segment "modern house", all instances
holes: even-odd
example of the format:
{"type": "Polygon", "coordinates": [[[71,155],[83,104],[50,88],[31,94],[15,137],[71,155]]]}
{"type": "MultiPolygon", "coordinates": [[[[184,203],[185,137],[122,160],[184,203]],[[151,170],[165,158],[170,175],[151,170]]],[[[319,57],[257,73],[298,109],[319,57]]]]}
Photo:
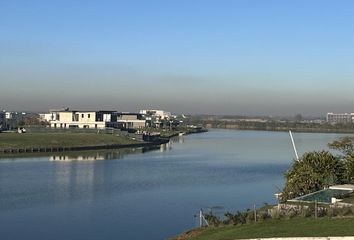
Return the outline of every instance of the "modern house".
{"type": "Polygon", "coordinates": [[[146,120],[144,116],[142,114],[138,113],[126,113],[122,112],[124,113],[118,113],[117,117],[117,121],[120,125],[119,129],[120,128],[127,129],[138,129],[146,127],[146,120]]]}
{"type": "Polygon", "coordinates": [[[45,113],[39,114],[39,119],[40,121],[50,123],[51,121],[56,120],[60,117],[57,115],[61,112],[65,112],[69,111],[69,108],[62,108],[60,109],[51,109],[50,108],[49,113],[45,113]]]}
{"type": "Polygon", "coordinates": [[[53,111],[48,115],[49,119],[50,126],[54,128],[81,128],[100,129],[104,129],[108,127],[118,127],[117,118],[117,111],[71,111],[68,109],[58,111],[53,111]]]}
{"type": "Polygon", "coordinates": [[[139,112],[140,114],[144,114],[144,115],[156,118],[160,120],[170,119],[172,116],[173,115],[169,112],[167,112],[163,110],[140,110],[139,112]]]}
{"type": "Polygon", "coordinates": [[[139,113],[145,115],[145,118],[147,122],[147,126],[152,127],[162,127],[173,118],[176,117],[169,112],[167,112],[163,110],[155,110],[149,109],[151,110],[140,110],[139,113]]]}

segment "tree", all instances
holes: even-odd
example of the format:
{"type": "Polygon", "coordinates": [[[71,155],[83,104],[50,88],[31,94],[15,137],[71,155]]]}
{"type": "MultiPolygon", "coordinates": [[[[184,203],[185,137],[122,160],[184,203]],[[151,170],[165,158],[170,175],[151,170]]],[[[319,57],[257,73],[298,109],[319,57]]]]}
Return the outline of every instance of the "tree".
{"type": "Polygon", "coordinates": [[[296,122],[301,122],[303,119],[302,115],[300,114],[296,114],[294,118],[296,122]]]}
{"type": "Polygon", "coordinates": [[[317,191],[334,184],[342,183],[343,179],[343,165],[339,158],[334,156],[328,151],[315,152],[309,152],[304,154],[299,160],[294,162],[290,170],[285,173],[286,183],[281,196],[281,200],[283,201],[307,194],[312,192],[317,191]]]}
{"type": "Polygon", "coordinates": [[[345,183],[354,183],[354,138],[352,137],[344,136],[346,137],[343,137],[338,140],[334,141],[328,145],[330,148],[338,151],[342,153],[343,154],[339,156],[340,158],[343,162],[343,179],[345,183]]]}
{"type": "Polygon", "coordinates": [[[339,140],[333,141],[334,142],[328,144],[329,148],[336,150],[340,152],[345,155],[354,155],[354,138],[352,137],[347,136],[339,138],[339,140]]]}
{"type": "Polygon", "coordinates": [[[41,125],[45,125],[45,123],[44,122],[40,122],[39,117],[36,115],[27,115],[29,116],[25,116],[22,121],[19,122],[19,125],[22,126],[41,125]]]}

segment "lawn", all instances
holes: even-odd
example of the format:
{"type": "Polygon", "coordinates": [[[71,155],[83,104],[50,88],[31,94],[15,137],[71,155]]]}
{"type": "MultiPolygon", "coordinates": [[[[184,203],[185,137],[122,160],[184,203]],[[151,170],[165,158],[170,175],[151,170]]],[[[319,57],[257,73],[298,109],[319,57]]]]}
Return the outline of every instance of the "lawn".
{"type": "Polygon", "coordinates": [[[184,236],[192,236],[190,237],[185,237],[182,235],[175,239],[184,240],[221,240],[244,239],[251,238],[284,237],[317,237],[340,236],[354,236],[354,218],[339,218],[335,219],[325,218],[318,219],[300,218],[295,218],[290,220],[272,220],[239,226],[210,227],[200,230],[197,229],[194,235],[192,231],[184,236]]]}
{"type": "Polygon", "coordinates": [[[350,193],[348,197],[343,198],[343,202],[348,203],[354,204],[354,195],[352,192],[351,195],[350,193]]]}
{"type": "Polygon", "coordinates": [[[84,133],[27,133],[23,134],[13,133],[0,133],[0,149],[9,148],[19,148],[52,147],[72,147],[91,146],[95,146],[113,144],[123,144],[141,143],[139,142],[125,137],[108,134],[84,133]]]}

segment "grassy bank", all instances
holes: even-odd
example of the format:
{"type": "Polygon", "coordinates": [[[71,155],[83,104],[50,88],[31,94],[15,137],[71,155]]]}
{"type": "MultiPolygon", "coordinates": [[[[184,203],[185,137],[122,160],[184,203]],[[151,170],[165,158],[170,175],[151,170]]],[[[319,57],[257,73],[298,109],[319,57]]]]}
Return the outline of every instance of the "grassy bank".
{"type": "Polygon", "coordinates": [[[48,148],[53,147],[74,147],[93,146],[108,145],[117,144],[124,145],[129,144],[140,143],[140,142],[124,137],[113,135],[107,134],[85,133],[28,133],[24,134],[10,133],[0,133],[0,149],[19,148],[31,148],[44,147],[48,148]]]}
{"type": "Polygon", "coordinates": [[[295,218],[288,220],[274,220],[276,219],[256,223],[237,226],[213,227],[198,229],[188,232],[174,239],[177,240],[221,240],[244,239],[252,238],[283,237],[316,237],[339,236],[354,236],[354,218],[329,218],[313,219],[295,218]]]}
{"type": "Polygon", "coordinates": [[[166,138],[170,138],[179,135],[180,133],[187,134],[200,133],[209,131],[205,128],[201,129],[190,128],[186,127],[179,127],[177,128],[172,130],[166,129],[148,128],[141,129],[148,132],[156,132],[160,133],[161,137],[166,138]]]}

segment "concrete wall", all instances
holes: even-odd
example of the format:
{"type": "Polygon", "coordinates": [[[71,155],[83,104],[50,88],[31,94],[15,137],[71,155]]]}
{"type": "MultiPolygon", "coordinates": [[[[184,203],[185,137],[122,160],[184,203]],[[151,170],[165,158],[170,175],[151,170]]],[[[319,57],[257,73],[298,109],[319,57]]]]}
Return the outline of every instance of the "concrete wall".
{"type": "Polygon", "coordinates": [[[119,118],[119,120],[138,120],[137,115],[120,115],[119,118]]]}
{"type": "Polygon", "coordinates": [[[104,122],[96,122],[92,123],[88,122],[80,122],[82,123],[76,122],[71,122],[73,121],[68,122],[64,122],[52,121],[51,123],[51,127],[56,128],[68,128],[73,127],[82,128],[99,129],[105,129],[106,125],[106,123],[104,122]]]}
{"type": "Polygon", "coordinates": [[[95,123],[96,121],[96,112],[77,112],[75,113],[79,115],[79,123],[95,123]]]}
{"type": "Polygon", "coordinates": [[[69,127],[85,128],[104,129],[106,126],[105,122],[96,122],[96,112],[59,112],[59,120],[55,120],[50,122],[51,123],[51,127],[56,128],[71,128],[69,127]]]}
{"type": "Polygon", "coordinates": [[[144,128],[146,125],[146,120],[118,120],[118,123],[123,123],[123,124],[125,128],[134,129],[144,128]]]}
{"type": "Polygon", "coordinates": [[[72,112],[60,112],[59,115],[59,122],[72,122],[72,118],[73,114],[72,112]]]}

